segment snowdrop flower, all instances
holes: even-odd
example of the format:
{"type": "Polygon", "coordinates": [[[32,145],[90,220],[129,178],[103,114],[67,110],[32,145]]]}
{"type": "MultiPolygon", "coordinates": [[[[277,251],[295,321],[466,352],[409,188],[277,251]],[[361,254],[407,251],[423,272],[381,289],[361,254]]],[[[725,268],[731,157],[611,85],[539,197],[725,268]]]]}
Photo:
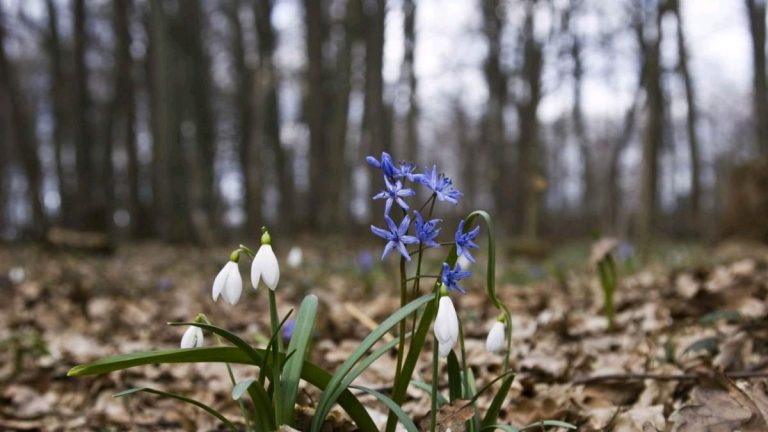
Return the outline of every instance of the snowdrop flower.
{"type": "MultiPolygon", "coordinates": [[[[458,318],[452,301],[448,295],[446,289],[446,294],[442,295],[439,301],[438,310],[434,325],[434,330],[436,338],[438,342],[438,350],[441,358],[447,357],[458,340],[459,334],[458,318]]],[[[445,287],[441,287],[442,292],[445,287]]]]}
{"type": "Polygon", "coordinates": [[[187,330],[184,333],[181,340],[180,347],[185,349],[188,348],[195,348],[203,346],[204,339],[202,329],[198,327],[194,326],[189,326],[187,330]]]}
{"type": "Polygon", "coordinates": [[[240,253],[239,250],[234,252],[230,255],[230,259],[225,265],[215,278],[213,285],[212,296],[216,302],[220,294],[225,301],[234,306],[238,302],[242,292],[242,279],[239,270],[238,262],[240,253]]]}
{"type": "Polygon", "coordinates": [[[251,270],[251,279],[254,289],[257,289],[260,280],[263,280],[264,284],[274,291],[278,283],[280,274],[278,262],[271,246],[271,237],[266,229],[262,227],[263,233],[261,240],[261,245],[253,260],[251,270]]]}
{"type": "Polygon", "coordinates": [[[459,255],[456,262],[462,269],[469,269],[472,264],[472,262],[463,255],[459,255]]]}
{"type": "Polygon", "coordinates": [[[303,259],[303,252],[301,248],[297,246],[295,246],[290,249],[288,254],[286,260],[287,265],[292,268],[297,268],[302,265],[303,259]]]}
{"type": "Polygon", "coordinates": [[[506,337],[505,333],[506,328],[504,322],[498,319],[493,325],[490,330],[487,337],[486,344],[486,348],[489,352],[494,353],[500,353],[506,349],[506,337]]]}

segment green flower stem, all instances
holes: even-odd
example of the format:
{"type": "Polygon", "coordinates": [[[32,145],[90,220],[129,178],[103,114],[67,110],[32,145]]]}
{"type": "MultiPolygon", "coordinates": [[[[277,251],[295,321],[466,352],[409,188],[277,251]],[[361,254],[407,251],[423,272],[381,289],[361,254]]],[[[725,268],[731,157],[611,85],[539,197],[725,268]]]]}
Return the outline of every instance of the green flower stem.
{"type": "Polygon", "coordinates": [[[437,337],[433,336],[432,381],[431,406],[431,411],[430,432],[435,432],[437,420],[438,398],[438,364],[439,358],[437,337]]]}
{"type": "Polygon", "coordinates": [[[440,275],[422,275],[418,276],[413,276],[406,279],[406,282],[415,281],[413,280],[422,279],[437,279],[441,277],[440,275]]]}
{"type": "MultiPolygon", "coordinates": [[[[421,266],[423,257],[424,247],[421,241],[419,244],[417,266],[411,293],[411,300],[416,299],[420,293],[421,266]]],[[[426,219],[427,223],[431,218],[433,213],[436,200],[436,195],[434,192],[429,199],[430,205],[429,211],[426,219]]],[[[413,313],[412,328],[411,332],[415,332],[418,317],[418,313],[413,313]]],[[[410,377],[408,377],[409,381],[410,377]]]]}
{"type": "MultiPolygon", "coordinates": [[[[248,431],[252,430],[249,418],[243,400],[237,400],[246,425],[246,430],[248,431]]],[[[229,363],[225,363],[225,365],[233,387],[237,385],[237,382],[231,367],[229,363]]],[[[197,318],[198,322],[204,322],[204,323],[212,326],[213,325],[204,314],[200,313],[197,318]]],[[[221,347],[225,346],[219,335],[215,335],[217,345],[221,347]]]]}
{"type": "MultiPolygon", "coordinates": [[[[278,355],[283,352],[283,342],[280,334],[275,336],[275,332],[280,332],[280,320],[278,316],[276,297],[274,290],[268,288],[269,296],[270,322],[271,326],[271,332],[275,340],[275,360],[277,360],[278,355]]],[[[278,425],[282,424],[280,416],[281,412],[280,408],[281,398],[281,388],[280,377],[281,369],[276,362],[273,365],[273,377],[271,378],[273,387],[273,401],[275,410],[276,422],[278,425]]]]}
{"type": "MultiPolygon", "coordinates": [[[[397,358],[394,382],[396,384],[402,379],[410,380],[410,377],[401,377],[405,347],[406,319],[399,322],[397,358]]],[[[400,257],[400,294],[401,308],[407,304],[407,295],[405,257],[400,257]]]]}

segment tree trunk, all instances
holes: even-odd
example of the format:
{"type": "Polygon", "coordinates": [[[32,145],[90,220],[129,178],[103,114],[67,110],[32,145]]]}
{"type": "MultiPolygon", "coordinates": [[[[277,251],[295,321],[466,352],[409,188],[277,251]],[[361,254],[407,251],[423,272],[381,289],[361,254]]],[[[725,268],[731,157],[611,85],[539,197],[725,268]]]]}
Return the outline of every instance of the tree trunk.
{"type": "Polygon", "coordinates": [[[391,145],[385,138],[386,134],[385,130],[386,118],[383,96],[383,58],[386,9],[386,0],[370,0],[364,9],[367,23],[365,59],[365,86],[363,130],[364,146],[370,154],[378,155],[383,151],[391,152],[391,145]]]}
{"type": "Polygon", "coordinates": [[[594,189],[592,156],[590,152],[590,147],[588,139],[586,135],[582,105],[583,101],[582,93],[583,87],[583,76],[584,72],[583,67],[581,39],[576,34],[572,34],[573,39],[571,47],[571,55],[573,62],[573,78],[574,82],[573,91],[573,97],[572,118],[575,136],[581,156],[582,161],[582,203],[585,215],[590,224],[591,224],[595,215],[595,193],[594,189]]]}
{"type": "Polygon", "coordinates": [[[651,26],[644,32],[645,64],[646,118],[646,125],[644,133],[642,151],[641,196],[638,217],[638,234],[641,240],[646,241],[650,239],[655,228],[658,202],[658,178],[659,152],[663,138],[664,109],[660,57],[660,46],[662,37],[661,18],[662,10],[655,10],[651,21],[645,23],[651,26]]]}
{"type": "Polygon", "coordinates": [[[688,66],[688,55],[683,26],[683,21],[680,10],[679,0],[670,0],[671,8],[677,22],[678,67],[684,83],[687,109],[687,130],[689,146],[691,191],[690,192],[690,215],[693,229],[695,230],[699,227],[700,201],[700,161],[699,142],[697,129],[698,119],[694,84],[688,66]]]}
{"type": "Polygon", "coordinates": [[[493,156],[489,164],[489,173],[488,180],[492,186],[494,205],[502,226],[508,229],[514,226],[512,211],[514,184],[505,129],[504,112],[507,101],[507,76],[501,65],[502,49],[502,36],[504,32],[505,15],[503,2],[499,0],[481,1],[483,8],[483,29],[488,49],[488,53],[484,63],[484,72],[489,95],[483,121],[483,135],[493,156]]]}
{"type": "Polygon", "coordinates": [[[535,40],[534,21],[534,2],[528,2],[526,9],[526,14],[523,32],[523,56],[522,77],[527,87],[526,99],[518,105],[518,115],[520,131],[518,153],[518,193],[521,205],[522,234],[527,238],[536,239],[539,235],[541,211],[541,197],[546,186],[544,174],[541,167],[541,160],[539,138],[538,106],[541,99],[541,77],[543,56],[540,44],[535,40]]]}
{"type": "MultiPolygon", "coordinates": [[[[46,227],[46,222],[42,196],[42,171],[37,152],[38,145],[33,119],[19,83],[14,68],[9,59],[5,49],[5,27],[0,24],[0,98],[0,103],[5,104],[10,120],[10,132],[26,178],[28,193],[32,210],[32,231],[36,236],[42,234],[46,227]]],[[[0,23],[4,15],[0,9],[0,23]]]]}
{"type": "Polygon", "coordinates": [[[419,146],[418,125],[419,110],[417,92],[417,80],[414,66],[416,41],[415,26],[416,10],[417,6],[414,0],[403,0],[404,27],[404,54],[401,73],[401,79],[404,83],[407,89],[408,95],[408,110],[406,115],[405,134],[405,158],[410,161],[417,162],[419,146]]]}
{"type": "Polygon", "coordinates": [[[753,81],[754,115],[755,130],[758,149],[763,155],[768,154],[768,90],[766,72],[766,0],[745,0],[747,8],[752,44],[752,49],[754,70],[753,81]]]}
{"type": "Polygon", "coordinates": [[[295,200],[293,176],[290,161],[280,139],[280,113],[278,92],[279,84],[277,72],[274,63],[274,53],[276,45],[276,36],[272,20],[272,12],[275,0],[262,0],[255,2],[255,10],[259,64],[256,75],[259,89],[256,93],[263,98],[259,104],[263,109],[260,125],[261,140],[271,153],[278,180],[278,189],[280,193],[280,202],[277,223],[284,226],[292,224],[294,213],[294,204],[295,200]]]}

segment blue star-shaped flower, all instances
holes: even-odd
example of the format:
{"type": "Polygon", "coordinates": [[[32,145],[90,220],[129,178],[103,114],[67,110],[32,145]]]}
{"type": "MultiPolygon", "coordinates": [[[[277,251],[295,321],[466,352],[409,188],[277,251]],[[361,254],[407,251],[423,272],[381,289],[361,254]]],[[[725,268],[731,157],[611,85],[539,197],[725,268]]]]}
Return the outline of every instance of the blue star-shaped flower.
{"type": "Polygon", "coordinates": [[[405,245],[418,243],[419,240],[414,236],[406,235],[410,222],[410,218],[406,215],[398,228],[388,215],[385,215],[385,220],[387,224],[388,230],[376,227],[371,224],[371,229],[374,234],[388,241],[385,247],[382,256],[383,260],[393,248],[397,248],[398,252],[410,262],[410,256],[407,251],[405,245]]]}
{"type": "Polygon", "coordinates": [[[407,211],[410,208],[402,198],[415,195],[415,193],[412,189],[404,188],[400,181],[391,182],[385,177],[386,190],[383,191],[373,196],[373,200],[386,199],[385,210],[385,215],[389,215],[393,202],[397,202],[400,207],[407,211]]]}
{"type": "Polygon", "coordinates": [[[459,280],[468,278],[473,274],[469,271],[462,271],[461,267],[457,262],[453,271],[447,263],[443,263],[443,269],[441,277],[442,282],[449,290],[453,290],[465,295],[466,291],[458,283],[459,280]]]}
{"type": "Polygon", "coordinates": [[[436,166],[433,166],[432,170],[425,168],[424,174],[421,174],[414,176],[415,180],[434,192],[437,196],[438,200],[443,201],[447,201],[457,205],[458,201],[458,198],[462,196],[461,192],[455,189],[450,178],[447,177],[443,174],[439,174],[436,166]]]}
{"type": "Polygon", "coordinates": [[[421,214],[416,210],[414,211],[415,217],[415,234],[421,244],[425,247],[439,247],[439,244],[434,241],[435,238],[439,233],[441,229],[436,225],[442,221],[439,219],[434,219],[425,222],[421,214]]]}
{"type": "Polygon", "coordinates": [[[380,161],[373,156],[367,156],[366,159],[369,164],[375,168],[380,169],[384,175],[385,179],[389,179],[393,181],[400,176],[400,172],[399,168],[395,166],[391,156],[386,152],[382,152],[381,159],[380,161]]]}
{"type": "Polygon", "coordinates": [[[479,235],[480,228],[479,226],[472,230],[464,234],[464,219],[459,224],[459,225],[455,235],[455,242],[458,256],[463,256],[472,263],[476,262],[468,249],[477,249],[480,247],[472,241],[479,235]]]}
{"type": "Polygon", "coordinates": [[[400,178],[405,179],[409,181],[415,181],[418,174],[415,173],[416,165],[412,163],[408,162],[401,162],[399,165],[397,177],[400,178]]]}

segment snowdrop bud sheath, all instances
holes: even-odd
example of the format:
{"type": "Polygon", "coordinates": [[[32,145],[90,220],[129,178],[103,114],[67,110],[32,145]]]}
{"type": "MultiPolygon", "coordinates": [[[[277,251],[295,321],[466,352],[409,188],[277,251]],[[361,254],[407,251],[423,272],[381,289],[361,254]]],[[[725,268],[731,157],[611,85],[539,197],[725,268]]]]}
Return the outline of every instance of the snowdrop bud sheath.
{"type": "Polygon", "coordinates": [[[458,340],[459,333],[458,320],[454,306],[449,296],[444,296],[440,298],[438,310],[434,326],[434,330],[438,343],[439,354],[441,358],[446,358],[458,340]]]}
{"type": "Polygon", "coordinates": [[[220,295],[229,303],[232,305],[236,304],[239,300],[242,290],[242,280],[237,262],[232,261],[228,261],[216,277],[214,281],[212,295],[214,301],[216,301],[220,295]]]}
{"type": "Polygon", "coordinates": [[[262,244],[255,256],[252,263],[251,274],[251,278],[254,289],[258,287],[259,281],[262,280],[270,289],[275,290],[278,283],[280,274],[278,262],[270,244],[262,244]]]}
{"type": "Polygon", "coordinates": [[[490,352],[494,353],[498,353],[504,351],[506,347],[505,328],[505,324],[499,321],[496,321],[489,332],[486,342],[486,349],[490,352]]]}
{"type": "Polygon", "coordinates": [[[184,333],[181,340],[180,347],[185,349],[188,348],[202,347],[204,339],[202,329],[194,326],[190,326],[184,333]]]}

